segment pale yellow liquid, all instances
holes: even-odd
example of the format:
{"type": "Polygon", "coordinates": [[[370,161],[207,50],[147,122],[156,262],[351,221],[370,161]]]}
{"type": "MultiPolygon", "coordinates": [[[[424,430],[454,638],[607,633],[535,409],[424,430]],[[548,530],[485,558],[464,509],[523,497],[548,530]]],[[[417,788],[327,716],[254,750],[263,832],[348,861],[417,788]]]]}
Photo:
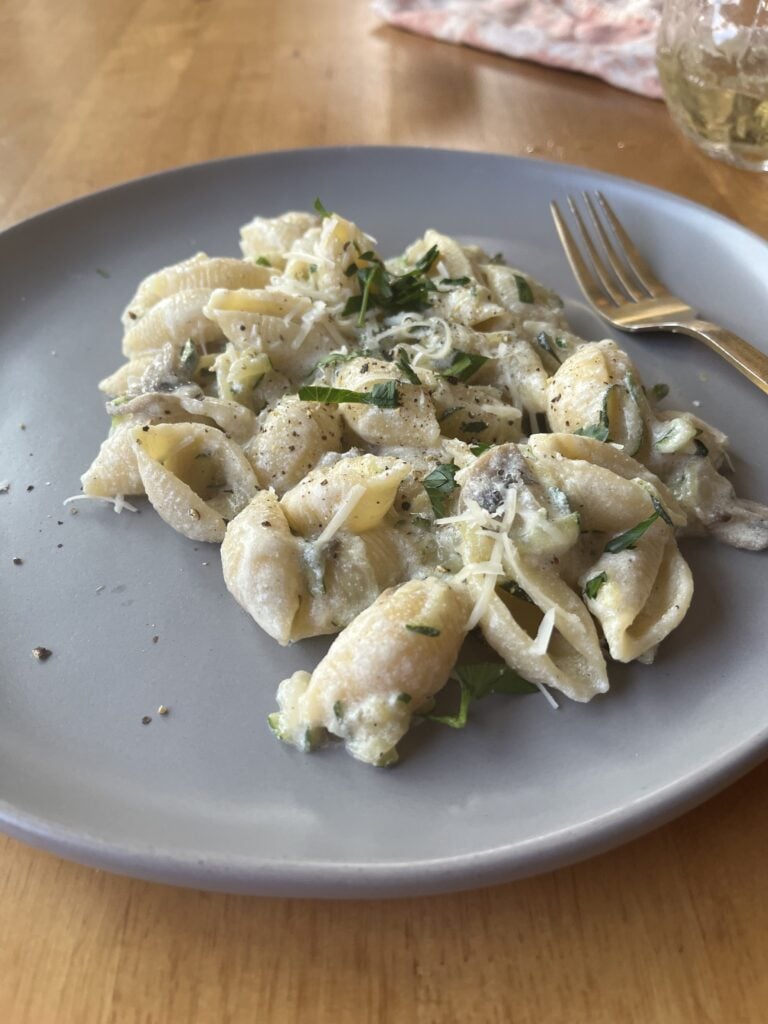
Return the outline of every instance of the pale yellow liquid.
{"type": "Polygon", "coordinates": [[[670,112],[680,128],[703,148],[713,155],[747,169],[768,171],[768,54],[764,62],[764,75],[745,75],[722,58],[705,53],[692,55],[660,47],[657,57],[660,78],[670,112]]]}

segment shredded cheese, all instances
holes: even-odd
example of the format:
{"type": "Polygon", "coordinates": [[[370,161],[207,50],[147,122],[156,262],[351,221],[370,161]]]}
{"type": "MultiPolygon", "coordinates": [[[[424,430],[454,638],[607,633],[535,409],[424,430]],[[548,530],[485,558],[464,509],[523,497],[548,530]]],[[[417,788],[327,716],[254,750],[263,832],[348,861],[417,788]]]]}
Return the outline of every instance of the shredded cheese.
{"type": "Polygon", "coordinates": [[[319,547],[328,543],[342,527],[366,492],[366,488],[361,484],[356,484],[351,489],[314,543],[319,547]]]}
{"type": "Polygon", "coordinates": [[[137,508],[125,500],[123,495],[119,494],[112,498],[104,496],[78,495],[70,496],[61,503],[65,506],[73,502],[80,501],[86,501],[105,502],[114,506],[114,511],[119,514],[125,509],[132,512],[138,512],[137,508]]]}

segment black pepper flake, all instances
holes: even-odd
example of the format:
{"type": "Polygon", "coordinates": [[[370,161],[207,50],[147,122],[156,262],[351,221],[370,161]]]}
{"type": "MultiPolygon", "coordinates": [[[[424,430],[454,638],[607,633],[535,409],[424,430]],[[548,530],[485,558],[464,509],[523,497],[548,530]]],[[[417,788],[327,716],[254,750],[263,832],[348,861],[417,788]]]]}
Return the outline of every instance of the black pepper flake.
{"type": "Polygon", "coordinates": [[[27,492],[30,492],[34,490],[34,485],[31,485],[31,484],[26,487],[27,492]]]}
{"type": "Polygon", "coordinates": [[[152,638],[152,642],[153,644],[157,644],[159,640],[159,635],[154,635],[152,638]]]}
{"type": "Polygon", "coordinates": [[[23,560],[19,557],[14,557],[12,560],[13,564],[18,566],[19,565],[23,564],[23,560]]]}
{"type": "Polygon", "coordinates": [[[63,525],[63,521],[58,521],[57,519],[57,525],[63,525]]]}
{"type": "Polygon", "coordinates": [[[142,428],[142,429],[144,432],[148,432],[150,428],[149,427],[148,425],[144,425],[142,428]]]}
{"type": "Polygon", "coordinates": [[[147,725],[151,723],[152,719],[150,716],[146,715],[142,717],[141,722],[143,725],[147,725]]]}
{"type": "Polygon", "coordinates": [[[51,657],[52,653],[50,649],[40,646],[33,648],[32,655],[35,659],[42,662],[51,657]]]}
{"type": "Polygon", "coordinates": [[[269,528],[272,525],[270,521],[266,520],[261,522],[261,526],[269,528]]]}
{"type": "Polygon", "coordinates": [[[62,543],[58,543],[57,546],[58,550],[59,549],[63,547],[63,545],[62,543]]]}

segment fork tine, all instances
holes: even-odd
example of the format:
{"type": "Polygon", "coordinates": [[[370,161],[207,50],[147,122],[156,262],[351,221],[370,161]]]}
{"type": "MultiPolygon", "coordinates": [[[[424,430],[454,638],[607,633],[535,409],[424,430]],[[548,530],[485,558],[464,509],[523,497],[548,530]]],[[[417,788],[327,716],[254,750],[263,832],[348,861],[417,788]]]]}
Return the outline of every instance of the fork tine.
{"type": "Polygon", "coordinates": [[[552,200],[550,207],[558,235],[573,273],[583,292],[594,305],[603,308],[611,308],[611,305],[589,269],[562,215],[556,202],[552,200]]]}
{"type": "Polygon", "coordinates": [[[624,264],[618,255],[587,191],[582,193],[583,200],[589,212],[592,223],[602,243],[607,261],[629,297],[636,301],[646,298],[649,293],[638,288],[636,284],[630,280],[624,264]]]}
{"type": "Polygon", "coordinates": [[[572,197],[567,196],[570,210],[576,221],[594,269],[604,289],[615,305],[621,305],[627,298],[617,290],[610,274],[596,248],[582,218],[578,208],[572,197]]]}
{"type": "Polygon", "coordinates": [[[668,295],[668,289],[659,281],[634,244],[607,200],[601,191],[596,190],[597,199],[609,222],[618,241],[622,245],[625,258],[640,283],[652,297],[668,295]]]}

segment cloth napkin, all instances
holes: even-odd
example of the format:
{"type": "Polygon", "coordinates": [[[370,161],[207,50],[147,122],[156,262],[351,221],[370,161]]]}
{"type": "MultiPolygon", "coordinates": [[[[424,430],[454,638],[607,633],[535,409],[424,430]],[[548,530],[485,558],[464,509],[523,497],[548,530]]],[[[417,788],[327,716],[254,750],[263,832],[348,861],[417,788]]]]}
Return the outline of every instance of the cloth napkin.
{"type": "Polygon", "coordinates": [[[660,18],[661,0],[374,0],[373,8],[383,18],[395,26],[450,42],[459,43],[601,78],[615,86],[650,97],[662,97],[654,61],[655,42],[660,18]]]}

